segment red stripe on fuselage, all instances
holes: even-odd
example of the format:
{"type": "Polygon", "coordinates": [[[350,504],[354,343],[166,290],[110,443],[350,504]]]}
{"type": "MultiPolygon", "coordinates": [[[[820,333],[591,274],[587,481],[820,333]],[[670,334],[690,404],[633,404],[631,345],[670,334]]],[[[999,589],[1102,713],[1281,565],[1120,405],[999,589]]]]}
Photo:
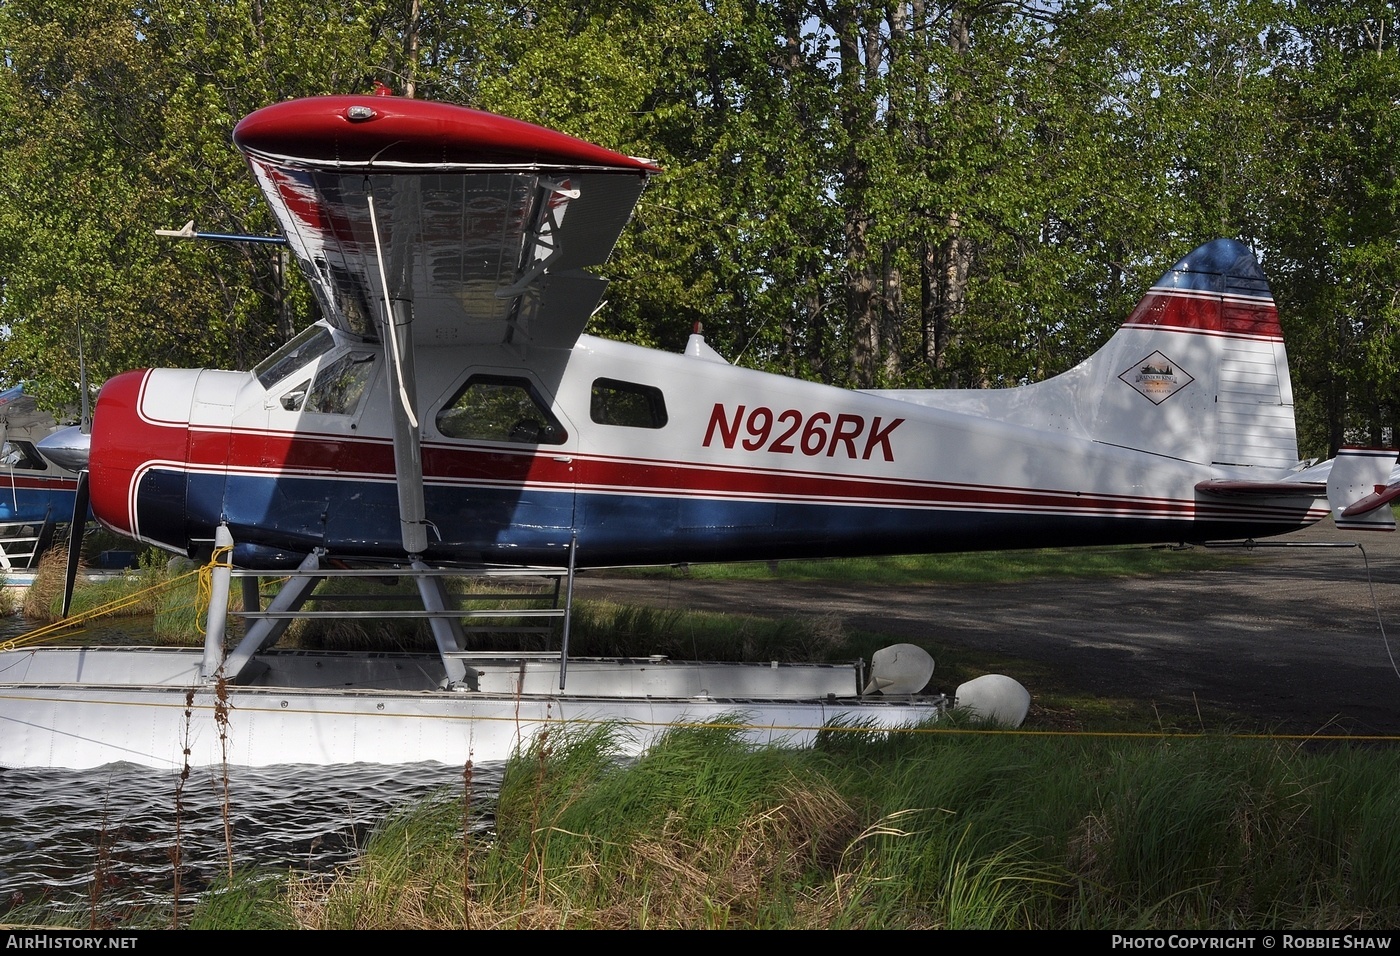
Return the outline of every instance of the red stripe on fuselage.
{"type": "MultiPolygon", "coordinates": [[[[361,477],[367,480],[395,481],[395,461],[391,439],[350,437],[343,434],[241,429],[229,431],[196,426],[191,429],[188,460],[190,470],[205,472],[226,470],[235,473],[277,473],[306,477],[361,477]]],[[[556,460],[555,454],[536,453],[531,449],[507,450],[494,448],[423,445],[424,478],[449,482],[537,483],[571,485],[571,462],[556,460]]]]}
{"type": "MultiPolygon", "coordinates": [[[[559,462],[554,454],[467,446],[424,445],[423,454],[425,483],[435,487],[531,487],[547,491],[783,503],[817,503],[829,505],[940,508],[1074,514],[1127,514],[1164,517],[1216,513],[1232,515],[1273,513],[1274,505],[1198,502],[1193,497],[1171,498],[1107,494],[1086,494],[1082,491],[984,486],[903,478],[876,478],[690,462],[577,455],[559,462]]],[[[207,454],[192,454],[188,470],[274,477],[395,482],[393,452],[389,440],[348,439],[338,435],[308,436],[268,431],[209,432],[198,433],[190,448],[207,454]]]]}
{"type": "Polygon", "coordinates": [[[1239,296],[1226,296],[1175,290],[1153,289],[1142,299],[1125,324],[1129,326],[1154,326],[1229,337],[1283,341],[1276,305],[1270,299],[1255,299],[1239,296]]]}
{"type": "Polygon", "coordinates": [[[62,476],[48,476],[30,473],[11,472],[0,474],[0,489],[7,490],[15,489],[20,490],[65,491],[74,490],[77,484],[76,479],[62,476]]]}

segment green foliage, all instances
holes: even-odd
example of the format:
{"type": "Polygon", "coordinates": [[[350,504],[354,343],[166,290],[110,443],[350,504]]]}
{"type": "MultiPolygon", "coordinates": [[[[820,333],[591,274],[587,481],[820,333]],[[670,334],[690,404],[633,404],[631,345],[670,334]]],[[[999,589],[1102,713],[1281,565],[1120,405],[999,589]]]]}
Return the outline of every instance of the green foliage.
{"type": "Polygon", "coordinates": [[[445,792],[389,817],[377,828],[365,850],[360,867],[369,878],[355,888],[353,892],[330,901],[323,918],[331,925],[358,928],[395,926],[455,925],[451,911],[442,908],[452,900],[452,890],[463,885],[460,874],[463,863],[463,810],[460,796],[445,792]],[[426,894],[417,892],[425,883],[431,890],[426,894]]]}
{"type": "Polygon", "coordinates": [[[1277,182],[1265,215],[1268,261],[1295,363],[1304,444],[1311,454],[1324,454],[1344,444],[1393,442],[1400,409],[1396,388],[1396,290],[1400,285],[1400,254],[1396,244],[1400,189],[1394,164],[1394,141],[1400,130],[1392,103],[1400,88],[1400,56],[1393,44],[1394,11],[1366,4],[1343,7],[1318,4],[1302,11],[1277,29],[1272,50],[1276,64],[1273,94],[1277,103],[1264,157],[1277,182]]]}
{"type": "Polygon", "coordinates": [[[215,886],[200,896],[185,926],[189,929],[285,930],[298,928],[294,911],[287,900],[285,892],[285,880],[275,875],[245,871],[235,873],[232,879],[215,886]]]}
{"type": "Polygon", "coordinates": [[[93,379],[145,364],[245,367],[315,315],[303,280],[278,281],[276,256],[262,247],[171,242],[153,232],[192,219],[205,231],[265,234],[273,224],[229,135],[252,109],[292,96],[369,90],[379,80],[402,92],[496,110],[656,160],[663,166],[606,269],[614,285],[591,330],[645,344],[678,349],[697,322],[720,352],[747,365],[845,385],[980,386],[1033,382],[1067,369],[1102,343],[1163,268],[1199,242],[1224,234],[1255,242],[1274,281],[1294,368],[1303,453],[1321,456],[1348,442],[1385,443],[1400,423],[1397,230],[1395,12],[1386,6],[1250,0],[944,4],[674,2],[477,4],[199,2],[138,8],[102,0],[56,6],[43,0],[11,0],[0,8],[0,373],[56,408],[74,400],[79,322],[93,379]]]}

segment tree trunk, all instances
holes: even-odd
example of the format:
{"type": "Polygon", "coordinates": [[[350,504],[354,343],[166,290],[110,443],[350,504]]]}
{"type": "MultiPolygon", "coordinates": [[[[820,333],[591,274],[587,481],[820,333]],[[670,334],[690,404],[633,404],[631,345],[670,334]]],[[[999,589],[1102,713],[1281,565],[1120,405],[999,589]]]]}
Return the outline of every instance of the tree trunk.
{"type": "Polygon", "coordinates": [[[827,23],[836,37],[840,64],[841,117],[848,137],[845,153],[839,165],[841,197],[845,218],[843,227],[846,319],[850,328],[852,382],[857,387],[870,387],[877,382],[881,351],[880,286],[871,252],[870,233],[873,219],[869,202],[870,171],[860,149],[874,130],[873,97],[868,83],[879,71],[878,19],[873,25],[862,15],[865,11],[849,0],[842,0],[826,7],[827,23]]]}
{"type": "MultiPolygon", "coordinates": [[[[961,215],[956,209],[944,213],[943,241],[927,243],[924,247],[923,274],[921,278],[924,358],[934,371],[939,385],[946,387],[963,387],[958,370],[949,368],[949,350],[955,336],[955,321],[965,308],[972,261],[972,245],[964,236],[961,215]]],[[[960,6],[950,12],[948,47],[955,58],[966,55],[970,47],[970,31],[967,16],[960,6]]],[[[964,97],[960,88],[951,85],[946,94],[953,116],[964,97]]]]}

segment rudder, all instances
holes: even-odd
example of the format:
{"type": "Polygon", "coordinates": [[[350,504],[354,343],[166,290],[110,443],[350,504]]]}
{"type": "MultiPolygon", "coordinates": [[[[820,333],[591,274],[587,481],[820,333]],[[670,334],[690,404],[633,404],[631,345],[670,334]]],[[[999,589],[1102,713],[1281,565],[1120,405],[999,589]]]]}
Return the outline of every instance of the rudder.
{"type": "Polygon", "coordinates": [[[1204,464],[1287,469],[1298,462],[1291,382],[1277,310],[1267,281],[1250,247],[1236,240],[1220,239],[1201,246],[1180,260],[1154,284],[1110,341],[1086,363],[1101,366],[1093,377],[1104,385],[1091,429],[1096,440],[1204,464]]]}

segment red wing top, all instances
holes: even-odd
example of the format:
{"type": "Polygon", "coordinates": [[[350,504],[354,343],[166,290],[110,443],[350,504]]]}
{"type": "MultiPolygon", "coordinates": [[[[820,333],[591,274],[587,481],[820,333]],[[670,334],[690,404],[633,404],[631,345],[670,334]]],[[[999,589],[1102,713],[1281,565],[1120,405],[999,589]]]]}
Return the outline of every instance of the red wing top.
{"type": "Polygon", "coordinates": [[[601,298],[605,283],[583,270],[606,261],[655,165],[541,127],[460,106],[383,96],[336,96],[289,101],[258,110],[237,124],[233,139],[246,156],[301,265],[311,279],[330,322],[347,331],[376,338],[384,299],[411,301],[418,340],[442,345],[502,343],[568,348],[601,298]]]}
{"type": "Polygon", "coordinates": [[[544,127],[474,109],[449,104],[386,96],[327,96],[288,101],[263,108],[242,119],[233,132],[235,144],[248,155],[307,167],[356,169],[363,172],[397,166],[413,170],[517,169],[651,173],[657,169],[650,161],[630,157],[544,127]]]}

